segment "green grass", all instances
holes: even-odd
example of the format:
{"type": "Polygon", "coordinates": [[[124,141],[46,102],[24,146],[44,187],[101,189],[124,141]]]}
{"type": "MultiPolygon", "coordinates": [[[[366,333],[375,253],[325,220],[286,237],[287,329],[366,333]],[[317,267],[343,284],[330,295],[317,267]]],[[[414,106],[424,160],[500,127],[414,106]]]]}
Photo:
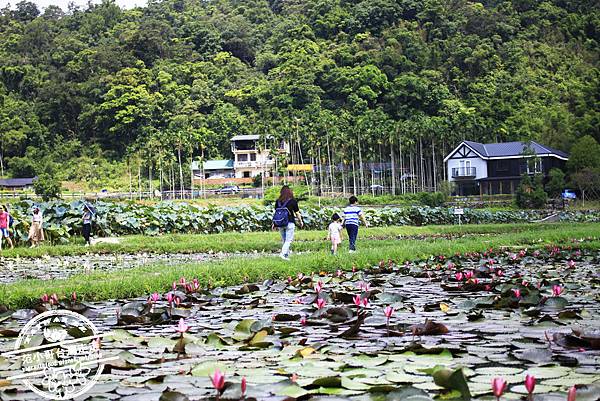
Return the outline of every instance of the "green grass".
{"type": "MultiPolygon", "coordinates": [[[[204,286],[217,286],[238,284],[247,280],[255,282],[271,278],[281,278],[301,272],[306,274],[322,271],[334,271],[339,268],[350,269],[353,265],[361,268],[371,266],[382,260],[392,259],[400,263],[406,260],[415,260],[441,254],[449,256],[457,252],[473,252],[492,247],[519,246],[539,247],[548,244],[567,244],[574,238],[583,238],[597,235],[600,230],[600,224],[548,224],[500,233],[504,226],[480,226],[482,232],[498,233],[493,236],[457,238],[451,241],[441,239],[419,240],[386,240],[377,242],[359,241],[359,252],[355,254],[342,253],[336,257],[329,255],[325,250],[292,256],[292,262],[286,262],[272,256],[266,256],[253,259],[233,258],[227,260],[193,263],[171,266],[159,264],[112,272],[94,272],[76,275],[64,280],[45,281],[41,280],[27,280],[2,286],[0,292],[2,303],[12,308],[28,306],[44,293],[56,293],[63,296],[76,291],[80,299],[89,301],[142,296],[155,291],[165,292],[172,282],[183,276],[187,278],[197,277],[204,286]]],[[[600,242],[598,239],[581,244],[585,247],[600,249],[600,242]]],[[[396,229],[416,230],[416,228],[401,227],[392,229],[376,229],[372,230],[389,230],[396,233],[396,229]]],[[[317,242],[318,233],[308,232],[307,236],[317,242]]],[[[424,227],[423,231],[432,233],[435,227],[424,227]]],[[[444,227],[448,231],[465,228],[453,227],[444,227]]],[[[444,228],[438,227],[438,232],[444,228]]]]}
{"type": "MultiPolygon", "coordinates": [[[[90,253],[136,253],[140,252],[163,253],[193,253],[216,252],[250,252],[257,251],[276,252],[279,247],[279,232],[265,232],[208,234],[171,234],[153,237],[139,235],[123,237],[120,244],[100,243],[88,248],[83,246],[82,238],[77,238],[78,243],[72,243],[64,245],[43,245],[37,248],[18,247],[11,250],[5,247],[1,256],[12,257],[41,257],[47,255],[53,256],[82,255],[90,253]]],[[[555,230],[557,226],[552,224],[528,224],[497,224],[453,226],[449,225],[416,227],[412,226],[379,227],[375,228],[361,228],[359,235],[367,247],[375,246],[374,241],[395,241],[398,236],[413,236],[417,235],[428,236],[440,234],[493,234],[529,231],[544,232],[548,230],[555,230]]],[[[300,251],[315,251],[327,248],[326,231],[317,231],[297,230],[294,248],[300,251]]],[[[573,227],[582,226],[585,224],[574,224],[573,227]]]]}

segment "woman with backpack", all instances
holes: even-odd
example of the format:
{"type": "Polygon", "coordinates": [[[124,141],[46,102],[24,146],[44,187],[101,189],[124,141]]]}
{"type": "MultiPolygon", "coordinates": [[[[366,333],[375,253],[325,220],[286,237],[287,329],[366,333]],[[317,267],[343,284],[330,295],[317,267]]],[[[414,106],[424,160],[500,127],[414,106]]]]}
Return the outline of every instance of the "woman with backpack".
{"type": "Polygon", "coordinates": [[[301,228],[304,225],[297,201],[294,197],[293,192],[289,186],[285,185],[281,189],[279,197],[275,203],[275,210],[272,227],[273,229],[278,228],[280,232],[282,241],[282,246],[280,256],[283,260],[289,260],[290,248],[294,237],[296,222],[296,220],[301,228]]]}

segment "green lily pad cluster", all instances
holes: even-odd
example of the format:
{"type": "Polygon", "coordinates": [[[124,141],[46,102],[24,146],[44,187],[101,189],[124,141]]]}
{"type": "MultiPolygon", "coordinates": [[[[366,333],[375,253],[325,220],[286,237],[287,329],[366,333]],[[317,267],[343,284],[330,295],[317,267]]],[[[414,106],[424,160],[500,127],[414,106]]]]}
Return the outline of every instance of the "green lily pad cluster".
{"type": "MultiPolygon", "coordinates": [[[[344,398],[355,400],[399,400],[422,401],[436,399],[492,399],[491,380],[500,376],[509,383],[503,399],[517,399],[527,393],[523,383],[527,374],[537,377],[535,400],[565,399],[567,389],[577,384],[579,401],[589,399],[600,390],[599,317],[599,280],[600,252],[550,247],[544,250],[495,250],[448,257],[437,256],[400,264],[385,260],[370,269],[294,276],[282,281],[269,281],[222,288],[195,288],[187,278],[155,297],[90,303],[62,300],[56,305],[41,304],[33,310],[8,311],[1,316],[0,351],[10,350],[20,328],[34,315],[48,308],[73,308],[91,319],[101,331],[112,333],[102,341],[102,352],[118,357],[107,364],[100,384],[85,396],[90,400],[241,399],[241,379],[247,378],[246,398],[263,400],[344,398]],[[209,378],[217,369],[225,374],[225,386],[217,392],[209,378]],[[182,334],[175,331],[178,321],[183,318],[190,329],[182,334]],[[564,288],[557,297],[552,290],[555,284],[564,288]],[[520,287],[522,300],[517,299],[512,288],[520,287]],[[383,310],[388,306],[394,309],[388,319],[383,310]],[[550,306],[550,299],[565,299],[550,306]],[[455,273],[463,273],[463,280],[457,280],[455,273]]],[[[0,383],[0,396],[4,399],[36,399],[20,383],[0,383]]],[[[0,375],[9,376],[20,367],[12,361],[0,358],[0,375]]],[[[70,336],[83,335],[73,331],[70,336]]]]}

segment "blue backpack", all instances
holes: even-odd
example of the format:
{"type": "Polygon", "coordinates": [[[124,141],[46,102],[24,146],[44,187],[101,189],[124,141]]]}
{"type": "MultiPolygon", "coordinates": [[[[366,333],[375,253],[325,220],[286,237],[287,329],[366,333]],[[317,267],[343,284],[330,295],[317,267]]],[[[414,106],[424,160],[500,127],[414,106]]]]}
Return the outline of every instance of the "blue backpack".
{"type": "Polygon", "coordinates": [[[276,206],[274,214],[272,221],[274,226],[279,227],[286,227],[289,222],[289,211],[287,205],[290,200],[289,199],[281,205],[278,206],[278,200],[275,205],[276,206]]]}

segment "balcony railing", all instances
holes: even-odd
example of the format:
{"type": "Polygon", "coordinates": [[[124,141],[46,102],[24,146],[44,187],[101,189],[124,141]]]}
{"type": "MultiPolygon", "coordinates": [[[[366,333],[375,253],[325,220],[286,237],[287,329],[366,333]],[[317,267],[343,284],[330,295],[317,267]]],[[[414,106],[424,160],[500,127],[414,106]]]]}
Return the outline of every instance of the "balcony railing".
{"type": "Polygon", "coordinates": [[[472,178],[476,177],[476,167],[461,167],[457,168],[452,168],[452,178],[472,178]]]}
{"type": "Polygon", "coordinates": [[[234,168],[261,168],[265,167],[265,168],[273,166],[275,164],[274,160],[267,160],[263,161],[238,161],[234,162],[234,168]]]}

